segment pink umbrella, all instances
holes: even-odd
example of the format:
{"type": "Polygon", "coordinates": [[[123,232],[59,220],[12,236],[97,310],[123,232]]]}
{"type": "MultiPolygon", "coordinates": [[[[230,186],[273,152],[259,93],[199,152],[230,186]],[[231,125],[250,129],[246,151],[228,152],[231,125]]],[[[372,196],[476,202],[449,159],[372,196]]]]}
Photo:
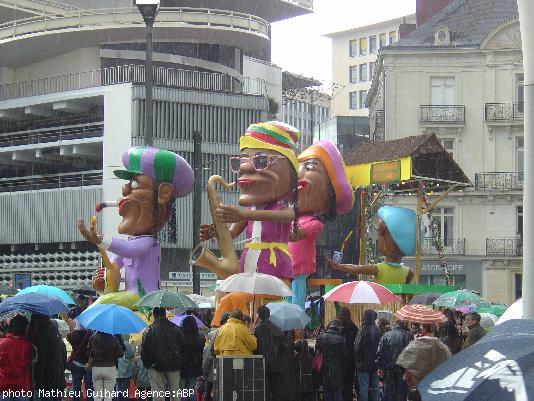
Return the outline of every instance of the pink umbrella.
{"type": "Polygon", "coordinates": [[[396,312],[395,311],[395,315],[398,319],[406,321],[427,324],[441,323],[447,320],[445,316],[441,311],[433,309],[423,305],[415,304],[410,305],[406,305],[396,312]]]}
{"type": "Polygon", "coordinates": [[[330,301],[335,301],[352,304],[365,303],[376,304],[380,304],[399,300],[391,291],[379,284],[373,282],[363,281],[354,281],[341,284],[331,290],[323,296],[324,299],[330,301]]]}

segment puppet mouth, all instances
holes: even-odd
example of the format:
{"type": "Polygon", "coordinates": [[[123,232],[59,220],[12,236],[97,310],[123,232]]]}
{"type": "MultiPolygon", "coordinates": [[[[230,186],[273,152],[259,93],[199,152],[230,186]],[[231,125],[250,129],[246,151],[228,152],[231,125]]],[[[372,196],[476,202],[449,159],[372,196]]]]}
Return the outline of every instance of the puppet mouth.
{"type": "Polygon", "coordinates": [[[306,179],[299,179],[297,182],[297,190],[300,191],[301,191],[307,187],[310,183],[310,181],[306,179]]]}
{"type": "Polygon", "coordinates": [[[128,199],[127,198],[124,198],[120,199],[117,203],[118,209],[119,207],[119,213],[121,212],[124,206],[128,201],[128,199]]]}
{"type": "Polygon", "coordinates": [[[240,178],[237,180],[237,184],[240,186],[242,186],[251,185],[255,183],[255,181],[254,179],[244,178],[240,178]]]}

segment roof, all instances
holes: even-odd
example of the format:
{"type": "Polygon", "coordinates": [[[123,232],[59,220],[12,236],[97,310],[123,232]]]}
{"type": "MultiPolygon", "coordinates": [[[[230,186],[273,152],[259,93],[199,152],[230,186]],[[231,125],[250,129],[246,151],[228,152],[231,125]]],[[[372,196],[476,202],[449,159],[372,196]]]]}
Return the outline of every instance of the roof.
{"type": "MultiPolygon", "coordinates": [[[[451,34],[451,47],[479,47],[487,35],[504,22],[518,16],[517,4],[516,0],[455,0],[433,16],[415,30],[388,48],[394,49],[400,47],[421,47],[434,46],[434,34],[433,29],[439,26],[444,26],[448,28],[451,34]]],[[[435,46],[436,47],[447,47],[445,46],[435,46]]]]}
{"type": "Polygon", "coordinates": [[[309,87],[320,86],[321,82],[314,78],[305,77],[301,75],[292,73],[287,71],[282,71],[282,90],[301,89],[309,87]]]}
{"type": "Polygon", "coordinates": [[[452,157],[442,146],[435,134],[426,134],[424,135],[411,136],[394,140],[379,142],[368,142],[362,143],[353,148],[345,157],[345,162],[346,166],[401,159],[400,158],[411,156],[412,160],[412,176],[426,177],[437,180],[450,181],[461,183],[470,184],[469,180],[462,170],[452,157]]]}
{"type": "Polygon", "coordinates": [[[403,22],[405,18],[407,23],[415,23],[416,14],[410,14],[408,15],[402,16],[388,20],[375,23],[363,26],[356,27],[334,32],[324,34],[323,36],[330,38],[341,35],[363,31],[365,31],[381,27],[389,26],[393,26],[396,31],[399,25],[403,22]]]}

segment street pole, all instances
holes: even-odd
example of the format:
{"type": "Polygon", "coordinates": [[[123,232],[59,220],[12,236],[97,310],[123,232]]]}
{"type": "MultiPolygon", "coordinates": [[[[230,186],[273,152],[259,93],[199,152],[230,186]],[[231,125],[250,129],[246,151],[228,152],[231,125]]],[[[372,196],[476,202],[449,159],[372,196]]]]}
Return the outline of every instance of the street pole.
{"type": "Polygon", "coordinates": [[[153,42],[153,32],[154,20],[149,20],[145,20],[147,34],[146,53],[145,85],[145,118],[145,146],[153,146],[153,99],[152,95],[153,83],[153,68],[152,64],[153,42]]]}
{"type": "MultiPolygon", "coordinates": [[[[202,139],[202,135],[200,131],[194,131],[193,134],[194,145],[193,152],[193,168],[195,180],[194,184],[193,201],[193,249],[199,244],[200,240],[199,232],[201,221],[201,207],[202,169],[201,146],[202,139]]],[[[197,266],[191,265],[192,271],[193,293],[200,295],[200,273],[197,266]]]]}
{"type": "Polygon", "coordinates": [[[534,144],[532,140],[534,125],[534,53],[531,48],[534,44],[534,26],[531,19],[534,14],[534,2],[530,0],[517,0],[522,44],[524,79],[524,144],[525,148],[524,167],[524,182],[523,205],[524,217],[523,232],[523,269],[522,286],[523,308],[523,319],[534,319],[534,247],[533,243],[534,239],[534,182],[532,178],[534,173],[534,158],[530,157],[534,152],[534,144]]]}

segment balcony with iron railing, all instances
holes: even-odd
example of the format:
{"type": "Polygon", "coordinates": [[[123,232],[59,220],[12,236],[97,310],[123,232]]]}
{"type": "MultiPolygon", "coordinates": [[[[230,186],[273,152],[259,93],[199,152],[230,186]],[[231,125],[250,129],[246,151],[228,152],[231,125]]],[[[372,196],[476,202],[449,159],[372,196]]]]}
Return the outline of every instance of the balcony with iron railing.
{"type": "MultiPolygon", "coordinates": [[[[43,78],[35,80],[0,85],[0,100],[6,100],[88,88],[126,83],[131,83],[135,85],[145,85],[145,65],[123,65],[57,76],[43,78]]],[[[203,72],[162,67],[153,67],[154,85],[167,87],[218,92],[226,92],[249,95],[265,96],[265,85],[263,80],[259,78],[244,77],[237,79],[227,74],[203,72]]]]}
{"type": "Polygon", "coordinates": [[[481,191],[504,191],[523,190],[524,184],[524,172],[484,172],[484,173],[475,173],[475,189],[481,191]]]}
{"type": "Polygon", "coordinates": [[[79,187],[101,185],[103,174],[102,170],[91,170],[89,171],[43,175],[41,175],[7,178],[0,179],[0,193],[7,192],[14,192],[49,189],[58,189],[72,187],[79,187]]]}
{"type": "Polygon", "coordinates": [[[485,103],[485,121],[488,123],[507,123],[512,122],[523,123],[524,115],[524,102],[517,102],[515,103],[485,103]]]}
{"type": "MultiPolygon", "coordinates": [[[[455,238],[453,239],[446,239],[442,240],[443,249],[443,253],[450,255],[464,255],[465,251],[465,238],[455,238]]],[[[433,239],[429,237],[423,239],[421,243],[421,253],[424,255],[437,255],[438,251],[434,245],[433,239]]]]}
{"type": "Polygon", "coordinates": [[[427,125],[465,125],[465,106],[461,105],[420,105],[420,124],[427,125]]]}
{"type": "Polygon", "coordinates": [[[522,238],[486,238],[486,255],[505,256],[510,256],[514,257],[523,255],[522,238]]]}

